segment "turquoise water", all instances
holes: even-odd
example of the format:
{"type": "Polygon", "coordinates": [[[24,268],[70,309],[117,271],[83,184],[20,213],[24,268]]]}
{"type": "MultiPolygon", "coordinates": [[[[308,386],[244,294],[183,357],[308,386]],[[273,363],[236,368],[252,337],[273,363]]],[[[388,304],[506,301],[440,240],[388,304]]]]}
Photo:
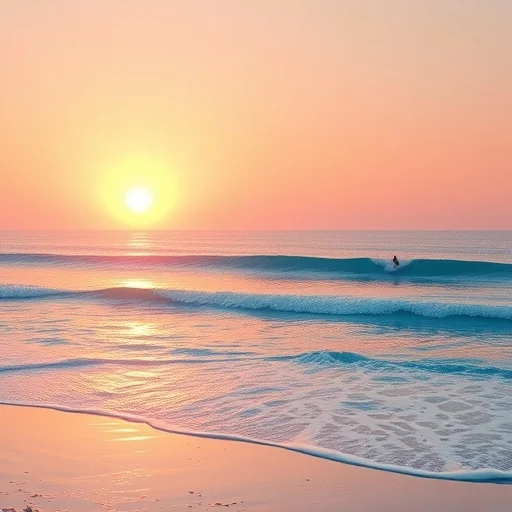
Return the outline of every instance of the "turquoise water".
{"type": "Polygon", "coordinates": [[[275,444],[342,461],[419,475],[470,480],[512,480],[512,232],[37,232],[0,232],[0,401],[92,411],[142,419],[166,429],[275,444]],[[402,264],[396,270],[390,262],[395,253],[402,264]]]}

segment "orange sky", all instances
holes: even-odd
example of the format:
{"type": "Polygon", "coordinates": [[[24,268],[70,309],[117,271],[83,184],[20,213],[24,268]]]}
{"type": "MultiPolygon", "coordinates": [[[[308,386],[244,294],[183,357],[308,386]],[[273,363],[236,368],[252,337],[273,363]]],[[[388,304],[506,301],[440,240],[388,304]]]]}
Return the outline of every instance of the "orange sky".
{"type": "Polygon", "coordinates": [[[159,174],[168,189],[155,199],[169,204],[170,213],[149,228],[252,229],[512,229],[512,2],[505,0],[345,0],[184,0],[1,0],[0,5],[0,174],[1,180],[0,229],[28,229],[121,228],[129,226],[110,212],[101,191],[118,177],[127,162],[137,162],[141,176],[159,174]]]}

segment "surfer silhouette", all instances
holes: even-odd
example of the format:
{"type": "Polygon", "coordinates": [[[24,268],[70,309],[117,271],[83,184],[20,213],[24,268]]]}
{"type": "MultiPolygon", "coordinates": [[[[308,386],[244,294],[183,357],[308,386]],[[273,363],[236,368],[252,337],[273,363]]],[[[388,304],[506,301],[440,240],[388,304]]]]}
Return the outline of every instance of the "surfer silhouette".
{"type": "Polygon", "coordinates": [[[394,255],[393,260],[392,259],[395,268],[399,266],[400,264],[396,256],[397,255],[394,255]]]}

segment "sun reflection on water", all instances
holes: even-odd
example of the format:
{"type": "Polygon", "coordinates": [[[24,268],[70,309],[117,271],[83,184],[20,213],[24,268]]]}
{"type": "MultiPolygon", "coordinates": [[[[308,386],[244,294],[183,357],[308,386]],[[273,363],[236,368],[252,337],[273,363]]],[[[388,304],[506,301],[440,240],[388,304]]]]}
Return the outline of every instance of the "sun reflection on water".
{"type": "Polygon", "coordinates": [[[153,243],[149,236],[147,232],[132,232],[129,237],[127,243],[128,250],[127,255],[134,256],[146,256],[152,254],[153,243]]]}
{"type": "Polygon", "coordinates": [[[125,323],[126,332],[126,336],[131,337],[145,337],[150,336],[154,334],[157,328],[158,327],[154,324],[144,322],[134,321],[130,321],[125,323]]]}

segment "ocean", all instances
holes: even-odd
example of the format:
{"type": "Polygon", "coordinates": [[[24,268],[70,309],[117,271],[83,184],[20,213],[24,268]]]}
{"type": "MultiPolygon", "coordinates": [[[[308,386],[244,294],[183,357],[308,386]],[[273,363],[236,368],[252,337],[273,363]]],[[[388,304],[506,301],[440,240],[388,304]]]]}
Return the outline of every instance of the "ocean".
{"type": "Polygon", "coordinates": [[[281,446],[329,459],[420,476],[477,481],[512,481],[512,232],[242,232],[86,231],[78,232],[0,232],[0,402],[43,406],[139,419],[161,429],[281,446]],[[401,264],[396,270],[390,261],[396,254],[401,264]]]}

